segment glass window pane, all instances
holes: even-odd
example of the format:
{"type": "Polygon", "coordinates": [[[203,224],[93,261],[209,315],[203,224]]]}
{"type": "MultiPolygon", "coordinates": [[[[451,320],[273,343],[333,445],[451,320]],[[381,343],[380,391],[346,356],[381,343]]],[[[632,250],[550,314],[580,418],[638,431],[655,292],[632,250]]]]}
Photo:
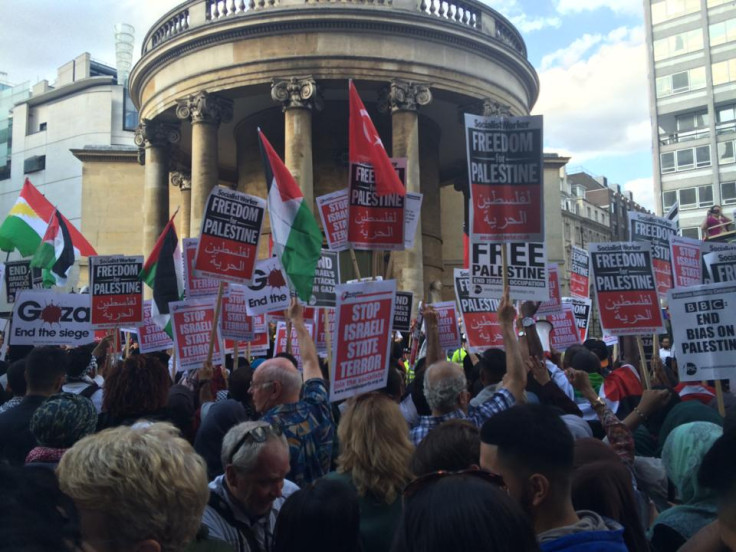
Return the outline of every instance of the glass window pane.
{"type": "Polygon", "coordinates": [[[696,148],[696,164],[698,167],[710,165],[710,146],[701,146],[696,148]]]}
{"type": "Polygon", "coordinates": [[[680,150],[676,152],[677,164],[677,169],[680,170],[690,168],[692,168],[694,164],[694,153],[693,149],[686,149],[684,150],[680,150]]]}
{"type": "Polygon", "coordinates": [[[723,203],[736,203],[736,182],[727,182],[721,184],[721,199],[723,203]]]}
{"type": "Polygon", "coordinates": [[[654,42],[654,57],[655,61],[667,58],[668,56],[668,39],[661,39],[654,42]]]}
{"type": "Polygon", "coordinates": [[[696,196],[696,188],[688,188],[679,190],[679,198],[680,206],[692,206],[696,205],[697,201],[696,196]]]}
{"type": "Polygon", "coordinates": [[[661,154],[661,173],[675,172],[675,165],[674,152],[665,153],[661,154]]]}
{"type": "Polygon", "coordinates": [[[677,200],[677,191],[664,191],[663,194],[663,209],[668,210],[677,200]]]}
{"type": "Polygon", "coordinates": [[[713,189],[711,185],[703,186],[698,188],[699,204],[701,207],[713,205],[713,189]]]}
{"type": "Polygon", "coordinates": [[[656,83],[657,97],[663,97],[668,96],[672,94],[671,81],[670,76],[657,78],[656,83]]]}
{"type": "Polygon", "coordinates": [[[718,108],[718,122],[725,122],[734,120],[734,106],[732,105],[722,107],[718,108]]]}
{"type": "Polygon", "coordinates": [[[694,239],[700,239],[699,231],[700,230],[696,227],[692,228],[683,228],[681,231],[681,236],[686,237],[694,239]]]}
{"type": "Polygon", "coordinates": [[[687,48],[688,52],[694,52],[703,49],[703,35],[702,30],[698,29],[689,32],[687,39],[687,48]]]}
{"type": "Polygon", "coordinates": [[[734,153],[733,142],[732,141],[728,142],[718,143],[718,156],[719,164],[731,163],[735,161],[734,157],[734,153]]]}
{"type": "Polygon", "coordinates": [[[689,71],[690,86],[690,90],[695,90],[704,88],[706,86],[706,82],[705,67],[699,67],[689,71]]]}
{"type": "Polygon", "coordinates": [[[722,84],[728,81],[728,69],[727,62],[721,62],[713,64],[712,63],[713,83],[715,85],[722,84]]]}
{"type": "Polygon", "coordinates": [[[675,92],[687,90],[689,87],[689,77],[687,72],[681,72],[683,73],[672,74],[672,90],[675,92]]]}
{"type": "Polygon", "coordinates": [[[736,40],[736,19],[731,19],[725,22],[726,34],[726,41],[730,42],[736,40]]]}
{"type": "Polygon", "coordinates": [[[719,23],[710,25],[709,29],[710,45],[715,46],[726,42],[726,29],[724,23],[719,23]]]}

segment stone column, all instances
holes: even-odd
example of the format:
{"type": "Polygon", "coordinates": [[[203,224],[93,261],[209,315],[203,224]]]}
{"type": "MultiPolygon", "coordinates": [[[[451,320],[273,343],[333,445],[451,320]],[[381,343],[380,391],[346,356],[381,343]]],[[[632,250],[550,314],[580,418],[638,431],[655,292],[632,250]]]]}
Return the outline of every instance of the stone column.
{"type": "MultiPolygon", "coordinates": [[[[406,186],[407,192],[420,192],[419,128],[418,107],[429,104],[432,98],[429,85],[396,80],[392,80],[390,85],[379,102],[379,109],[386,111],[390,109],[392,120],[392,157],[396,158],[407,157],[406,186]]],[[[398,289],[415,292],[414,311],[422,298],[429,298],[425,292],[422,244],[422,224],[420,219],[416,232],[414,249],[393,252],[393,276],[397,279],[398,289]]]]}
{"type": "Polygon", "coordinates": [[[285,115],[285,137],[284,162],[298,184],[304,196],[306,204],[313,212],[314,198],[313,177],[312,128],[312,109],[321,109],[322,101],[318,94],[316,81],[311,77],[293,77],[287,80],[272,81],[271,95],[273,100],[282,104],[285,115]]]}
{"type": "Polygon", "coordinates": [[[168,189],[170,145],[180,142],[180,133],[178,124],[144,119],[139,125],[135,132],[134,143],[144,150],[145,160],[145,175],[143,197],[143,253],[145,257],[149,255],[168,221],[169,215],[168,189]]]}
{"type": "Polygon", "coordinates": [[[191,185],[190,233],[195,236],[199,235],[202,217],[208,195],[218,182],[218,132],[220,123],[232,120],[233,106],[232,100],[203,91],[177,101],[176,116],[181,119],[189,120],[192,126],[191,185]]]}
{"type": "Polygon", "coordinates": [[[191,237],[190,217],[191,215],[191,173],[182,168],[180,168],[170,173],[170,179],[171,185],[180,189],[181,198],[180,219],[179,229],[178,233],[180,238],[187,238],[191,237]]]}

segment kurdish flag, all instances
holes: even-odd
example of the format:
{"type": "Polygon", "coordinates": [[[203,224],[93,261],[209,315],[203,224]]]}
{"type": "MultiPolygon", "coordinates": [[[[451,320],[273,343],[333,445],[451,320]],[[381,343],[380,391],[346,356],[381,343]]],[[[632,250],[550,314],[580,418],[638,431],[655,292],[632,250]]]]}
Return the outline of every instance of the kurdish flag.
{"type": "Polygon", "coordinates": [[[49,223],[42,242],[32,258],[31,266],[43,268],[43,287],[50,287],[54,285],[61,286],[66,285],[68,271],[75,262],[75,251],[69,230],[59,211],[55,210],[49,223]]]}
{"type": "MultiPolygon", "coordinates": [[[[19,197],[0,227],[0,249],[7,252],[17,249],[23,257],[32,256],[38,249],[46,232],[49,222],[56,211],[55,207],[26,179],[19,197]]],[[[85,256],[97,255],[95,250],[82,235],[64,216],[60,214],[60,219],[65,224],[74,247],[78,254],[85,256]]]]}
{"type": "Polygon", "coordinates": [[[184,295],[184,285],[182,273],[183,268],[181,251],[178,244],[178,239],[173,222],[176,212],[167,224],[146,261],[138,278],[153,289],[153,300],[151,304],[151,317],[155,324],[173,338],[170,316],[169,303],[182,300],[184,295]]]}
{"type": "Polygon", "coordinates": [[[314,216],[304,201],[304,197],[292,175],[259,129],[258,131],[268,190],[268,206],[272,232],[273,246],[291,284],[300,299],[308,303],[312,295],[313,282],[317,264],[321,255],[322,235],[314,216]]]}

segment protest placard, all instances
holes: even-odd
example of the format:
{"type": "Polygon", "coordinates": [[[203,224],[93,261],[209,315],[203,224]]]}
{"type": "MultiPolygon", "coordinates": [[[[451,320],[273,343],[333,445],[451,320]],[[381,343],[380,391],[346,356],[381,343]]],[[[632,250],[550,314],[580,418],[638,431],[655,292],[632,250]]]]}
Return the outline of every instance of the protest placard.
{"type": "Polygon", "coordinates": [[[199,238],[183,238],[183,245],[184,283],[186,297],[191,298],[213,296],[218,295],[219,280],[212,278],[200,278],[195,275],[194,270],[194,265],[197,247],[199,242],[199,238]]]}
{"type": "Polygon", "coordinates": [[[669,238],[677,234],[677,227],[674,221],[648,214],[632,211],[628,211],[629,218],[631,241],[636,242],[646,242],[651,244],[652,263],[659,296],[664,297],[669,289],[673,287],[669,238]]]}
{"type": "Polygon", "coordinates": [[[8,303],[14,303],[16,296],[20,291],[32,288],[32,271],[30,265],[30,260],[20,260],[22,261],[5,262],[5,269],[6,298],[8,303]]]}
{"type": "Polygon", "coordinates": [[[470,295],[476,297],[501,298],[503,291],[502,246],[507,248],[507,265],[508,282],[511,298],[520,300],[543,301],[549,300],[549,279],[547,269],[545,244],[532,242],[494,243],[471,242],[470,269],[470,295]]]}
{"type": "Polygon", "coordinates": [[[157,325],[154,322],[151,317],[151,300],[145,300],[143,307],[143,323],[136,328],[138,336],[139,347],[140,353],[146,353],[170,349],[175,346],[171,337],[157,325]]]}
{"type": "Polygon", "coordinates": [[[549,284],[549,292],[550,300],[542,302],[537,311],[537,315],[542,315],[556,313],[560,313],[562,309],[560,283],[558,268],[557,263],[549,263],[547,266],[548,270],[549,284]]]}
{"type": "Polygon", "coordinates": [[[701,268],[703,281],[701,282],[704,284],[714,283],[712,279],[706,263],[705,256],[710,253],[719,252],[736,254],[736,244],[734,243],[722,242],[700,241],[701,255],[701,268]]]}
{"type": "Polygon", "coordinates": [[[673,277],[673,284],[675,288],[687,287],[701,285],[703,277],[701,258],[701,241],[695,239],[672,235],[669,240],[673,277]]]}
{"type": "Polygon", "coordinates": [[[570,256],[570,280],[569,287],[571,296],[584,298],[589,297],[589,281],[590,283],[589,270],[590,260],[588,251],[572,245],[570,256]]]}
{"type": "Polygon", "coordinates": [[[194,271],[197,277],[211,277],[239,284],[250,284],[257,257],[257,250],[266,208],[265,199],[217,186],[209,194],[203,215],[200,238],[195,258],[194,271]]]}
{"type": "Polygon", "coordinates": [[[405,199],[404,222],[404,249],[413,249],[415,241],[416,232],[421,215],[421,206],[423,198],[423,194],[414,192],[407,192],[405,199]]]}
{"type": "Polygon", "coordinates": [[[578,326],[573,305],[569,303],[562,304],[562,311],[560,312],[547,315],[546,319],[554,326],[550,333],[550,345],[552,349],[559,351],[564,351],[571,346],[581,342],[578,330],[578,326]]]}
{"type": "Polygon", "coordinates": [[[314,307],[334,307],[336,303],[335,286],[340,283],[340,274],[339,257],[337,252],[327,250],[323,250],[317,265],[314,278],[312,294],[309,304],[314,307]]]}
{"type": "Polygon", "coordinates": [[[462,317],[469,351],[477,354],[488,348],[503,348],[503,338],[500,325],[497,319],[498,299],[481,298],[471,297],[469,291],[470,284],[469,271],[465,269],[454,269],[455,293],[462,317]]]}
{"type": "MultiPolygon", "coordinates": [[[[327,314],[330,336],[334,336],[335,332],[335,308],[320,308],[315,310],[313,317],[315,337],[315,345],[319,353],[320,352],[327,352],[328,343],[327,336],[327,329],[324,323],[325,319],[325,311],[327,314]]],[[[330,344],[332,341],[332,337],[330,337],[330,344]]]]}
{"type": "Polygon", "coordinates": [[[114,328],[124,326],[135,326],[143,322],[143,282],[138,278],[143,266],[143,256],[91,256],[89,260],[89,285],[91,301],[91,321],[92,327],[97,329],[114,328]]]}
{"type": "Polygon", "coordinates": [[[592,300],[587,297],[563,297],[562,300],[563,305],[568,304],[572,305],[573,311],[575,317],[579,335],[581,342],[586,341],[592,308],[592,300]]]}
{"type": "MultiPolygon", "coordinates": [[[[171,320],[178,361],[183,370],[200,367],[207,360],[213,326],[216,322],[215,315],[216,298],[210,297],[170,303],[171,320]]],[[[212,363],[216,364],[224,364],[223,349],[219,328],[216,326],[213,344],[212,363]]]]}
{"type": "Polygon", "coordinates": [[[229,284],[223,294],[222,301],[220,323],[220,329],[222,337],[226,339],[248,341],[253,340],[255,333],[253,326],[253,318],[247,314],[246,299],[246,287],[234,284],[229,284]]]}
{"type": "Polygon", "coordinates": [[[703,259],[707,268],[709,276],[711,282],[715,283],[730,282],[736,281],[736,248],[732,251],[715,251],[704,255],[703,259]]]}
{"type": "Polygon", "coordinates": [[[454,301],[449,301],[430,304],[437,314],[440,349],[445,350],[457,350],[461,345],[459,328],[457,323],[458,315],[454,301]]]}
{"type": "Polygon", "coordinates": [[[344,189],[332,193],[317,197],[316,201],[329,249],[333,251],[340,251],[348,249],[350,245],[348,241],[348,231],[349,209],[348,210],[349,193],[348,189],[344,189]]]}
{"type": "Polygon", "coordinates": [[[668,303],[670,311],[674,345],[673,350],[677,359],[680,381],[694,381],[732,378],[736,370],[734,359],[736,355],[736,282],[724,282],[672,290],[668,294],[668,303]]]}
{"type": "Polygon", "coordinates": [[[396,294],[393,323],[392,324],[392,330],[396,331],[405,332],[410,331],[411,323],[411,317],[413,301],[413,292],[401,291],[397,291],[396,294]]]}
{"type": "MultiPolygon", "coordinates": [[[[364,250],[400,250],[404,248],[404,216],[405,198],[397,194],[377,195],[376,190],[374,169],[370,164],[350,163],[348,239],[353,248],[364,250]]],[[[391,159],[402,183],[405,185],[406,159],[391,159]]]]}
{"type": "Polygon", "coordinates": [[[282,266],[275,256],[261,261],[256,264],[252,284],[247,286],[247,313],[252,316],[258,314],[264,314],[274,311],[281,312],[289,306],[291,295],[282,266]]]}
{"type": "Polygon", "coordinates": [[[544,238],[542,116],[518,117],[485,117],[465,113],[465,122],[470,190],[470,238],[473,243],[497,241],[523,241],[542,242],[544,238]]]}
{"type": "Polygon", "coordinates": [[[10,345],[60,345],[77,346],[91,343],[94,339],[94,332],[90,323],[90,296],[81,294],[56,293],[52,291],[26,290],[18,292],[12,320],[10,340],[10,345]]]}
{"type": "MultiPolygon", "coordinates": [[[[279,321],[276,325],[276,330],[274,344],[274,355],[287,352],[287,325],[285,321],[279,321]]],[[[290,339],[291,345],[291,353],[297,360],[297,367],[299,371],[303,371],[303,366],[296,328],[291,324],[291,335],[290,339]]],[[[312,322],[305,320],[304,324],[311,338],[314,339],[314,325],[312,322]]]]}
{"type": "Polygon", "coordinates": [[[335,316],[335,329],[333,352],[334,366],[330,366],[331,373],[330,390],[330,401],[336,401],[384,387],[387,381],[391,342],[390,331],[393,315],[396,287],[394,280],[338,285],[336,289],[338,299],[335,316]]]}
{"type": "Polygon", "coordinates": [[[622,243],[590,243],[591,262],[594,278],[594,284],[602,329],[613,335],[640,335],[664,332],[664,325],[659,305],[656,284],[652,268],[651,245],[644,242],[622,243]]]}

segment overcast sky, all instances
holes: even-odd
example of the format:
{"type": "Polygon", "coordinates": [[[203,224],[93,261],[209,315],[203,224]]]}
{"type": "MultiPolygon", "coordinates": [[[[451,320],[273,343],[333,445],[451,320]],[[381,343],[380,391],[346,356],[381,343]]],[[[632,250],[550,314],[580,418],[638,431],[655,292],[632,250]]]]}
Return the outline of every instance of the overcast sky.
{"type": "MultiPolygon", "coordinates": [[[[652,169],[645,36],[643,25],[643,2],[639,0],[487,0],[489,4],[508,17],[522,33],[528,46],[530,60],[540,75],[541,94],[533,113],[545,115],[545,150],[571,156],[570,169],[582,168],[595,175],[601,175],[634,191],[636,200],[653,210],[652,169]]],[[[0,72],[7,73],[6,80],[16,84],[47,79],[53,83],[59,66],[87,50],[94,58],[115,65],[114,23],[131,23],[136,29],[135,61],[138,57],[143,36],[157,19],[181,1],[175,0],[118,0],[114,3],[73,0],[38,0],[24,3],[1,0],[0,28],[0,72]]]]}

